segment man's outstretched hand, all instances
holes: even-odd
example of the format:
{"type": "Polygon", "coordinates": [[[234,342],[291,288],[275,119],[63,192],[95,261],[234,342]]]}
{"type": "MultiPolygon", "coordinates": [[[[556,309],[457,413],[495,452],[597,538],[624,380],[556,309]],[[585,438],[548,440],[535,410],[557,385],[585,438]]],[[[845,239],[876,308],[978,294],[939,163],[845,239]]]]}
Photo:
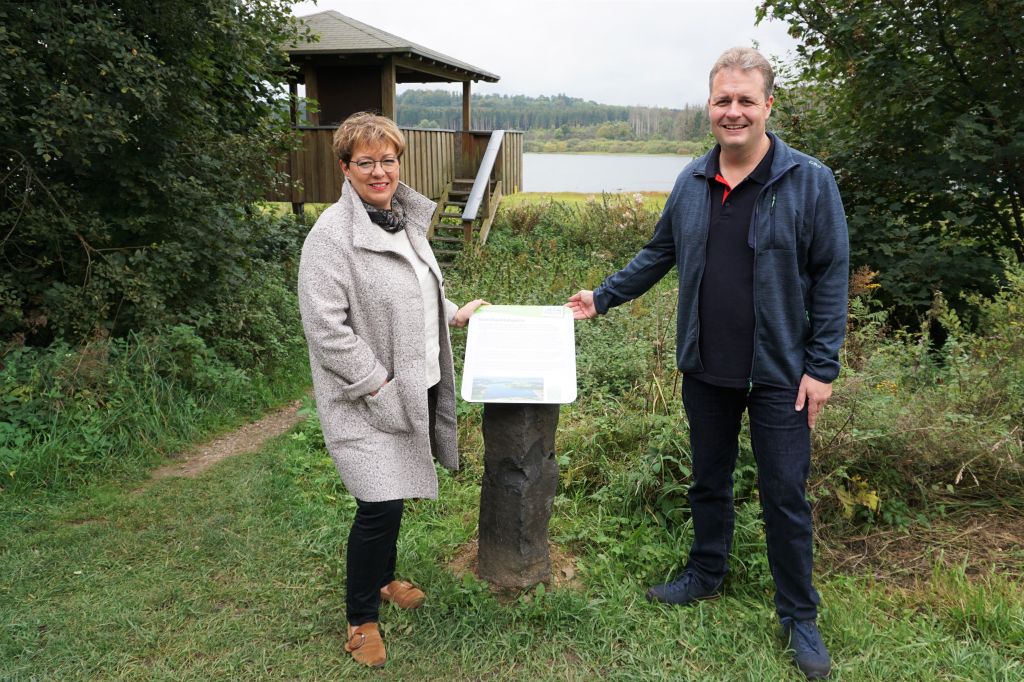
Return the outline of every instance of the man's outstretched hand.
{"type": "Polygon", "coordinates": [[[594,304],[593,290],[582,290],[571,296],[565,305],[572,311],[574,320],[590,319],[596,317],[598,313],[594,304]]]}

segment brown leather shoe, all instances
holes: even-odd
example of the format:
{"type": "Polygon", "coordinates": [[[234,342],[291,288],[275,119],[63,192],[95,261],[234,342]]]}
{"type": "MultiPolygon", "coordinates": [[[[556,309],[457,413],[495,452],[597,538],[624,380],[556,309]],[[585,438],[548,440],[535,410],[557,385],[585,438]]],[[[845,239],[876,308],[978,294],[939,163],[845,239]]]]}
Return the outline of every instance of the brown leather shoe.
{"type": "Polygon", "coordinates": [[[425,602],[425,593],[407,581],[392,581],[381,590],[381,599],[385,601],[390,601],[400,608],[405,609],[414,609],[419,607],[425,602]]]}
{"type": "Polygon", "coordinates": [[[386,651],[378,629],[378,623],[370,622],[350,629],[348,642],[344,645],[345,650],[351,653],[354,660],[360,664],[375,668],[384,666],[386,659],[386,651]]]}

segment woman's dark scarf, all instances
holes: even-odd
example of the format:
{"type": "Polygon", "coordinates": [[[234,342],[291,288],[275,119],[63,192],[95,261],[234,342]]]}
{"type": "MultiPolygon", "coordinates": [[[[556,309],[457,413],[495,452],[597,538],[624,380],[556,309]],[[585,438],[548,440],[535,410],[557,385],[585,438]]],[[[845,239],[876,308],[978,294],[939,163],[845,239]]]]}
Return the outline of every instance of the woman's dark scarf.
{"type": "Polygon", "coordinates": [[[393,198],[392,201],[392,209],[380,209],[369,204],[364,201],[363,204],[371,221],[382,229],[389,233],[395,233],[404,229],[406,225],[406,219],[404,214],[404,210],[399,202],[393,198]]]}

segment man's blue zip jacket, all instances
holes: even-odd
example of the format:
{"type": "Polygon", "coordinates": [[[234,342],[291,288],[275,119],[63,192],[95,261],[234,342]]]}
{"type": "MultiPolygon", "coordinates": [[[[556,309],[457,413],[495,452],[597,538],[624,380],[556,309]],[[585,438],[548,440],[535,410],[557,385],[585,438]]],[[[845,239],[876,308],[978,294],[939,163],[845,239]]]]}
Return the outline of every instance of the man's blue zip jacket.
{"type": "MultiPolygon", "coordinates": [[[[848,231],[842,203],[832,171],[816,159],[790,148],[773,134],[775,149],[769,180],[757,198],[748,233],[748,244],[754,251],[754,352],[749,383],[790,388],[798,387],[803,374],[830,384],[839,374],[838,352],[845,336],[849,269],[848,231]]],[[[676,364],[683,373],[703,371],[698,342],[700,327],[698,300],[705,265],[710,206],[709,177],[714,178],[714,150],[688,164],[679,175],[651,239],[625,268],[607,278],[594,292],[594,304],[599,313],[636,298],[652,287],[675,265],[679,275],[676,364]]]]}

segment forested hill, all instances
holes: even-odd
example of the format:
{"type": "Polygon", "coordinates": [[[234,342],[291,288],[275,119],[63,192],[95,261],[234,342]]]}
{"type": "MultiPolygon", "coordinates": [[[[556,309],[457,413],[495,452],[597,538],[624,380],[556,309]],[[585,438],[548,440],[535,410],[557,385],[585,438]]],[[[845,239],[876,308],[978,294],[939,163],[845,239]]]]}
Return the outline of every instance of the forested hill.
{"type": "MultiPolygon", "coordinates": [[[[701,140],[709,130],[707,114],[703,105],[688,105],[681,109],[607,105],[563,95],[533,97],[489,94],[472,96],[472,122],[475,129],[506,129],[533,132],[560,130],[567,137],[573,129],[586,129],[593,138],[615,140],[701,140]]],[[[403,126],[461,129],[461,94],[442,90],[407,90],[397,97],[398,123],[403,126]]]]}

